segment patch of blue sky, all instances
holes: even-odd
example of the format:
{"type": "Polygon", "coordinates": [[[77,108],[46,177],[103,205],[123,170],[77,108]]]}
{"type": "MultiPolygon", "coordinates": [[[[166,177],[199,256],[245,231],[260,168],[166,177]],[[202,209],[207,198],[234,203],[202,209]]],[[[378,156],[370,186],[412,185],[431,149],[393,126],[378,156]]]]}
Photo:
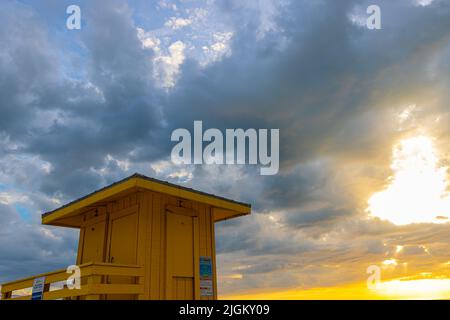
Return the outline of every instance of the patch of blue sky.
{"type": "Polygon", "coordinates": [[[145,30],[152,30],[160,28],[163,26],[168,16],[172,14],[170,9],[164,8],[159,4],[164,2],[141,0],[129,0],[128,4],[132,11],[132,15],[134,23],[137,27],[143,28],[145,30]]]}
{"type": "Polygon", "coordinates": [[[19,214],[23,220],[30,221],[32,216],[32,215],[29,209],[22,205],[18,204],[14,204],[14,207],[15,209],[19,214]]]}
{"type": "Polygon", "coordinates": [[[44,32],[48,35],[49,44],[52,48],[60,61],[62,75],[74,80],[83,80],[86,76],[84,72],[85,68],[81,65],[86,59],[87,53],[80,40],[80,31],[87,27],[86,19],[83,19],[83,8],[88,6],[89,1],[63,0],[56,1],[46,0],[41,1],[29,0],[20,0],[20,2],[32,10],[36,17],[45,28],[44,32]],[[78,5],[82,9],[81,16],[81,30],[69,30],[66,26],[67,18],[70,16],[66,12],[68,5],[78,5]]]}

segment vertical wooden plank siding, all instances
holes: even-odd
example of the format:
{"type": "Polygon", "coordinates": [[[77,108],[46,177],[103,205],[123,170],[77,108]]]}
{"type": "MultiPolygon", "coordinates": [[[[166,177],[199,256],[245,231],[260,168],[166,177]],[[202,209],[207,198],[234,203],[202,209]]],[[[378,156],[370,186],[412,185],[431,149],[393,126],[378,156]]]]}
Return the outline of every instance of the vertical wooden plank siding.
{"type": "MultiPolygon", "coordinates": [[[[136,260],[137,265],[144,266],[144,276],[140,280],[144,287],[144,293],[139,295],[138,299],[167,299],[166,289],[172,290],[172,298],[185,299],[199,299],[208,300],[217,298],[217,283],[215,250],[214,227],[211,206],[206,204],[177,198],[173,196],[146,190],[137,192],[117,199],[106,204],[101,213],[106,215],[106,236],[108,241],[105,241],[105,263],[110,254],[109,241],[111,229],[108,225],[108,216],[122,210],[138,205],[137,255],[136,260]],[[194,210],[197,214],[194,231],[194,246],[195,250],[194,269],[196,277],[188,278],[177,277],[172,283],[166,283],[167,271],[167,259],[166,255],[167,247],[167,218],[166,205],[181,206],[194,210]],[[201,297],[199,289],[199,256],[212,257],[214,297],[201,297]],[[165,287],[170,284],[170,288],[165,287]]],[[[81,263],[84,229],[80,228],[80,233],[77,263],[81,263]]]]}
{"type": "Polygon", "coordinates": [[[77,257],[76,264],[79,265],[81,264],[81,259],[83,251],[81,250],[83,249],[84,237],[85,228],[83,227],[81,227],[79,233],[79,239],[78,244],[77,257]]]}
{"type": "Polygon", "coordinates": [[[153,214],[153,193],[146,191],[143,195],[143,197],[141,201],[145,202],[144,208],[148,208],[146,212],[147,218],[145,228],[145,234],[146,232],[145,241],[145,258],[144,281],[145,299],[151,299],[151,288],[152,284],[151,280],[152,250],[152,228],[153,222],[152,224],[153,214]]]}
{"type": "MultiPolygon", "coordinates": [[[[164,294],[165,294],[165,299],[171,300],[173,299],[177,299],[177,295],[176,295],[178,287],[178,283],[172,277],[173,257],[173,253],[171,252],[164,261],[165,267],[165,282],[166,286],[164,294]]],[[[173,250],[173,230],[166,230],[167,234],[166,245],[169,250],[173,250]]]]}
{"type": "Polygon", "coordinates": [[[199,256],[200,258],[199,249],[199,222],[198,217],[194,217],[193,219],[194,237],[194,289],[194,299],[196,300],[200,300],[200,291],[199,264],[199,256]]]}
{"type": "MultiPolygon", "coordinates": [[[[148,203],[145,191],[137,194],[137,200],[139,204],[138,223],[138,233],[137,264],[140,266],[145,266],[146,257],[147,241],[147,234],[146,230],[149,213],[148,203]]],[[[148,283],[142,276],[138,283],[144,285],[144,294],[138,296],[139,300],[148,299],[148,283]]]]}
{"type": "Polygon", "coordinates": [[[159,299],[165,299],[166,274],[166,219],[165,208],[168,201],[168,196],[163,194],[161,205],[158,210],[159,212],[160,223],[159,227],[160,229],[160,237],[159,246],[160,258],[159,271],[160,275],[159,292],[159,299]]]}
{"type": "Polygon", "coordinates": [[[210,207],[211,226],[210,224],[211,232],[211,245],[212,251],[211,256],[212,254],[213,280],[213,286],[214,292],[213,299],[217,299],[218,294],[217,289],[217,282],[216,263],[216,258],[215,239],[215,225],[213,221],[212,212],[211,208],[210,207]]]}
{"type": "Polygon", "coordinates": [[[151,248],[151,286],[150,299],[163,299],[160,295],[160,279],[162,275],[160,275],[160,260],[161,255],[160,248],[160,237],[161,233],[160,231],[161,227],[160,218],[160,208],[162,204],[162,195],[154,193],[153,196],[153,201],[152,205],[153,217],[152,221],[151,248]]]}

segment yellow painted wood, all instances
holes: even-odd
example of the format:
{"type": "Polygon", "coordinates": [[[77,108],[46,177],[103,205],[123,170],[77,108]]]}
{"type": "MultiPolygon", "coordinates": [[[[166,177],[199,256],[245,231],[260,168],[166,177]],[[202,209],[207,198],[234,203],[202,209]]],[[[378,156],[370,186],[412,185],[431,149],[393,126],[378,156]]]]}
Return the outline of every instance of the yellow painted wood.
{"type": "Polygon", "coordinates": [[[119,264],[116,264],[112,265],[94,265],[92,269],[92,274],[95,275],[101,275],[120,276],[139,277],[143,277],[145,273],[143,268],[135,266],[122,266],[119,264]]]}
{"type": "Polygon", "coordinates": [[[105,240],[105,229],[106,225],[104,220],[97,222],[97,220],[92,224],[88,224],[83,227],[83,245],[81,253],[81,263],[84,263],[92,261],[95,262],[102,262],[104,258],[105,240]]]}
{"type": "Polygon", "coordinates": [[[194,247],[194,281],[193,285],[194,297],[195,301],[200,299],[200,288],[199,267],[199,251],[200,253],[199,244],[199,218],[194,216],[193,221],[193,225],[194,247]]]}
{"type": "Polygon", "coordinates": [[[143,294],[144,290],[143,286],[138,284],[94,284],[89,286],[88,287],[88,292],[92,294],[103,294],[114,295],[116,300],[122,300],[121,296],[125,294],[130,295],[143,294]]]}
{"type": "Polygon", "coordinates": [[[168,224],[171,228],[171,233],[166,236],[171,240],[173,247],[167,249],[173,256],[173,276],[188,277],[194,277],[194,264],[193,260],[194,256],[194,250],[193,224],[192,217],[175,214],[168,214],[168,224]]]}
{"type": "Polygon", "coordinates": [[[49,215],[42,217],[42,224],[49,224],[53,221],[55,221],[65,216],[72,215],[76,215],[81,210],[87,207],[91,206],[108,198],[135,187],[137,182],[132,179],[122,183],[94,194],[86,198],[76,202],[72,204],[55,211],[49,215]]]}
{"type": "Polygon", "coordinates": [[[169,203],[176,204],[176,200],[169,196],[163,193],[162,197],[162,201],[161,205],[158,209],[159,214],[161,223],[160,226],[160,245],[159,249],[160,255],[160,262],[159,266],[160,278],[159,295],[161,299],[167,299],[165,289],[170,284],[165,281],[167,276],[166,264],[167,260],[167,238],[166,234],[167,218],[165,207],[169,203]]]}
{"type": "Polygon", "coordinates": [[[102,282],[102,277],[100,276],[92,276],[87,279],[88,294],[84,297],[83,298],[87,300],[98,300],[102,297],[100,295],[90,291],[89,289],[92,288],[93,285],[98,284],[102,282]]]}
{"type": "Polygon", "coordinates": [[[216,207],[212,206],[213,214],[212,212],[214,222],[218,222],[227,220],[250,214],[250,209],[246,212],[236,213],[235,211],[219,207],[216,207]]]}
{"type": "Polygon", "coordinates": [[[139,188],[173,196],[178,198],[191,200],[207,204],[211,206],[228,210],[229,211],[219,216],[221,220],[250,213],[251,209],[249,206],[223,199],[217,197],[179,188],[175,186],[170,185],[137,177],[135,177],[109,187],[95,193],[85,198],[54,211],[42,218],[42,224],[56,224],[63,218],[78,215],[83,209],[107,201],[116,197],[122,193],[130,192],[139,188]]]}
{"type": "Polygon", "coordinates": [[[172,238],[174,232],[173,230],[175,222],[174,214],[167,214],[166,217],[167,224],[166,227],[167,237],[166,241],[167,249],[165,265],[166,274],[165,275],[165,283],[166,281],[165,290],[165,299],[171,300],[176,298],[176,292],[177,288],[176,283],[173,279],[174,255],[173,251],[175,250],[175,246],[174,241],[172,238]]]}
{"type": "Polygon", "coordinates": [[[211,230],[211,245],[212,251],[211,256],[212,254],[213,272],[213,286],[214,292],[213,299],[216,300],[218,295],[217,279],[216,264],[216,259],[215,240],[215,224],[213,223],[212,222],[210,226],[211,230]]]}
{"type": "Polygon", "coordinates": [[[185,199],[191,200],[207,204],[216,207],[227,209],[234,212],[234,214],[249,214],[252,209],[248,206],[244,205],[231,201],[229,201],[212,196],[182,189],[159,183],[152,181],[136,178],[136,185],[139,187],[162,193],[180,198],[185,199]]]}
{"type": "MultiPolygon", "coordinates": [[[[51,283],[65,281],[69,276],[64,269],[36,276],[6,284],[2,288],[2,296],[7,298],[11,296],[11,292],[31,287],[35,277],[40,277],[45,276],[45,286],[44,299],[55,299],[80,296],[83,296],[83,299],[99,299],[100,295],[113,294],[141,294],[143,291],[143,286],[133,284],[133,287],[129,287],[126,283],[122,288],[119,282],[110,287],[106,286],[103,282],[104,276],[130,276],[142,278],[144,274],[144,268],[131,265],[96,263],[88,263],[80,266],[82,279],[86,279],[85,284],[79,289],[75,289],[71,290],[67,288],[48,292],[51,283]],[[121,287],[123,290],[119,291],[121,287]]],[[[31,295],[27,296],[17,297],[11,299],[18,300],[29,300],[31,295]]]]}
{"type": "Polygon", "coordinates": [[[77,216],[70,216],[66,218],[57,219],[59,220],[52,225],[72,228],[79,228],[83,221],[81,215],[77,216]]]}
{"type": "Polygon", "coordinates": [[[144,299],[150,299],[151,297],[150,288],[151,290],[151,253],[152,221],[153,216],[152,203],[153,198],[151,192],[144,192],[142,197],[142,201],[140,207],[143,212],[146,216],[145,235],[145,245],[144,254],[145,258],[144,262],[145,278],[142,279],[144,283],[145,294],[144,299]]]}
{"type": "Polygon", "coordinates": [[[196,263],[195,262],[198,258],[195,241],[198,238],[194,236],[196,230],[197,218],[194,217],[167,212],[166,216],[167,222],[167,256],[166,295],[167,299],[184,299],[186,296],[186,282],[189,282],[188,286],[192,287],[192,291],[187,294],[190,300],[194,298],[194,286],[196,273],[195,270],[196,263]]]}
{"type": "Polygon", "coordinates": [[[197,216],[197,213],[191,209],[188,208],[171,205],[166,205],[166,210],[173,213],[177,214],[182,215],[193,217],[197,216]]]}
{"type": "Polygon", "coordinates": [[[109,222],[108,245],[109,250],[108,263],[127,264],[135,265],[137,257],[138,226],[138,206],[134,206],[113,213],[110,215],[109,222]]]}
{"type": "Polygon", "coordinates": [[[77,256],[76,263],[77,265],[81,265],[82,252],[84,239],[84,233],[85,229],[83,228],[81,228],[79,234],[78,246],[77,251],[77,256]]]}
{"type": "MultiPolygon", "coordinates": [[[[109,249],[109,263],[130,264],[137,264],[138,234],[138,214],[139,210],[137,205],[130,206],[129,198],[125,198],[124,201],[119,202],[118,208],[121,208],[122,210],[112,213],[109,220],[109,239],[108,243],[109,249]]],[[[107,280],[111,283],[133,284],[134,279],[133,277],[119,276],[109,276],[107,280]]],[[[121,295],[123,296],[109,297],[107,298],[122,299],[130,299],[134,298],[127,295],[121,295]]]]}
{"type": "Polygon", "coordinates": [[[164,296],[162,295],[164,276],[161,272],[161,268],[160,267],[163,263],[161,248],[161,230],[162,226],[161,219],[161,211],[160,209],[163,204],[162,201],[163,196],[160,194],[154,194],[153,198],[152,209],[152,224],[151,228],[152,232],[151,237],[151,251],[150,253],[151,257],[150,274],[151,280],[150,299],[164,299],[164,296]]]}
{"type": "MultiPolygon", "coordinates": [[[[137,195],[137,202],[139,203],[138,224],[137,259],[137,263],[140,267],[145,265],[146,256],[145,252],[147,248],[147,236],[146,229],[148,221],[148,203],[145,197],[145,192],[139,192],[137,195]]],[[[139,284],[143,286],[144,290],[144,294],[139,295],[138,299],[141,300],[148,299],[148,286],[146,282],[144,276],[139,279],[139,284]]]]}
{"type": "Polygon", "coordinates": [[[194,298],[194,287],[193,289],[194,283],[193,278],[187,277],[189,278],[183,277],[174,277],[173,280],[172,285],[173,299],[180,300],[193,300],[194,298]]]}

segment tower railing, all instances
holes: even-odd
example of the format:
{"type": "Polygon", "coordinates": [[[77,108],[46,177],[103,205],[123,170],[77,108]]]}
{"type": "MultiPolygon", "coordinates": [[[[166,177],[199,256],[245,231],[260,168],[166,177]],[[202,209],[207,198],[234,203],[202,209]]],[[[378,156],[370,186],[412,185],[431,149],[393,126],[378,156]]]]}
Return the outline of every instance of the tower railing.
{"type": "Polygon", "coordinates": [[[80,274],[79,272],[80,279],[78,289],[75,282],[68,281],[72,274],[65,269],[58,270],[2,284],[1,287],[1,300],[31,300],[33,282],[35,278],[45,277],[43,300],[74,299],[98,300],[103,299],[138,299],[143,295],[144,291],[143,281],[144,269],[142,266],[91,262],[79,266],[80,274]]]}

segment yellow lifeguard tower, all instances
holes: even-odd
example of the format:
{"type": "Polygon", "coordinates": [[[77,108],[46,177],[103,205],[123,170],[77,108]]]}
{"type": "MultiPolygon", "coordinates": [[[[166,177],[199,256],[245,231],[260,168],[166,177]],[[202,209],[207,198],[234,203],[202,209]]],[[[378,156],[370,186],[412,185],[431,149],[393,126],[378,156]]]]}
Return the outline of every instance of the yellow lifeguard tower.
{"type": "Polygon", "coordinates": [[[65,286],[56,291],[50,288],[52,283],[65,280],[68,276],[65,269],[4,284],[1,291],[3,299],[31,299],[30,295],[15,297],[14,291],[33,286],[33,280],[39,277],[45,279],[43,299],[67,298],[72,299],[217,299],[217,291],[214,230],[215,222],[250,214],[252,206],[144,176],[136,174],[52,211],[42,215],[42,224],[80,229],[77,261],[81,274],[81,288],[71,290],[65,286]]]}

